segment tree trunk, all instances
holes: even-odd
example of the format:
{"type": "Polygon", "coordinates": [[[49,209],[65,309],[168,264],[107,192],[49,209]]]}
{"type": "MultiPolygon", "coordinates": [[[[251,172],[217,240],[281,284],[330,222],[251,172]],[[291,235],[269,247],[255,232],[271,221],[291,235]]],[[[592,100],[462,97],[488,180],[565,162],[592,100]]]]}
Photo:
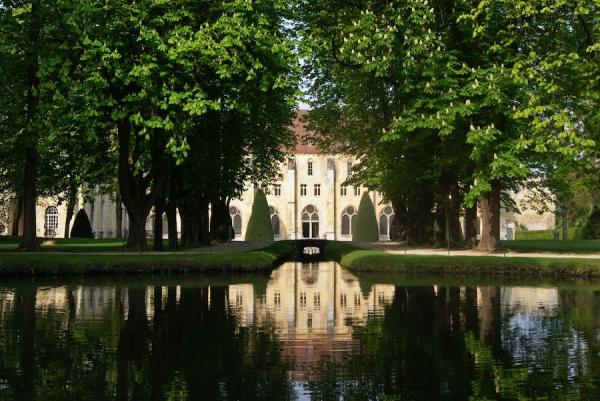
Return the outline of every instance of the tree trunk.
{"type": "MultiPolygon", "coordinates": [[[[146,177],[138,172],[132,172],[130,164],[131,123],[126,118],[117,122],[117,128],[119,139],[119,161],[118,170],[120,194],[129,216],[129,234],[127,241],[126,248],[133,250],[146,251],[148,247],[145,232],[145,226],[146,220],[164,184],[164,177],[161,173],[163,167],[163,148],[157,145],[152,153],[152,168],[146,177]],[[148,191],[148,185],[151,181],[150,191],[148,191]]],[[[134,139],[133,153],[139,155],[133,159],[139,159],[140,145],[136,142],[140,139],[136,135],[134,139]]]]}
{"type": "Polygon", "coordinates": [[[168,228],[168,236],[169,250],[176,250],[178,247],[177,218],[176,220],[177,211],[176,208],[173,204],[169,203],[166,208],[166,213],[168,228]]]}
{"type": "Polygon", "coordinates": [[[468,248],[473,248],[477,246],[477,206],[465,208],[465,243],[468,248]]]}
{"type": "Polygon", "coordinates": [[[562,239],[564,240],[568,240],[569,238],[569,214],[567,208],[562,209],[562,239]]]}
{"type": "Polygon", "coordinates": [[[70,224],[74,214],[74,210],[77,197],[77,188],[76,184],[72,182],[69,188],[67,203],[66,217],[65,220],[64,238],[69,238],[70,234],[70,224]]]}
{"type": "Polygon", "coordinates": [[[491,181],[491,190],[480,197],[479,205],[480,205],[482,223],[481,226],[481,238],[477,248],[479,251],[490,252],[496,251],[499,247],[500,235],[500,204],[501,185],[499,181],[491,181]]]}
{"type": "Polygon", "coordinates": [[[122,239],[123,237],[122,223],[123,219],[123,212],[121,198],[119,191],[117,191],[115,198],[115,205],[116,233],[116,239],[122,239]]]}
{"type": "Polygon", "coordinates": [[[19,235],[19,228],[22,215],[23,204],[22,199],[20,196],[15,199],[15,206],[13,214],[12,222],[11,235],[15,237],[19,235]]]}
{"type": "Polygon", "coordinates": [[[25,149],[26,157],[24,179],[23,214],[23,234],[18,249],[28,251],[38,250],[40,247],[37,241],[36,234],[36,213],[37,191],[36,187],[37,175],[37,149],[34,145],[30,145],[25,149]]]}
{"type": "Polygon", "coordinates": [[[38,250],[40,247],[37,241],[36,232],[37,175],[38,153],[37,146],[38,134],[35,124],[38,102],[38,91],[39,83],[37,75],[39,62],[38,58],[39,38],[42,25],[39,0],[33,0],[31,4],[28,49],[26,70],[27,90],[26,102],[27,106],[27,124],[24,131],[25,155],[25,163],[23,179],[23,214],[24,220],[22,237],[18,249],[28,251],[38,250]]]}
{"type": "Polygon", "coordinates": [[[155,214],[154,215],[153,229],[154,235],[154,240],[153,249],[156,251],[163,251],[163,223],[162,219],[164,211],[164,203],[162,199],[158,199],[154,207],[155,214]]]}

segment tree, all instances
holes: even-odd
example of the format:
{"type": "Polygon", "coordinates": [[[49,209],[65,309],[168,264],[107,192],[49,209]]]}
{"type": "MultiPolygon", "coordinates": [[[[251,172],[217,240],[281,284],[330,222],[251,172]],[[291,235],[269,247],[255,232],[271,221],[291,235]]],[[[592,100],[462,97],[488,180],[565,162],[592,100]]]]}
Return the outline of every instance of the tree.
{"type": "Polygon", "coordinates": [[[375,210],[372,202],[367,192],[364,192],[361,198],[356,219],[356,223],[352,233],[352,241],[379,241],[379,232],[375,210]]]}
{"type": "MultiPolygon", "coordinates": [[[[169,186],[166,172],[171,161],[181,164],[193,159],[205,161],[215,157],[224,157],[222,153],[212,153],[215,136],[223,137],[218,131],[225,126],[218,121],[242,116],[251,124],[232,136],[237,145],[232,155],[236,160],[263,159],[260,153],[248,154],[259,149],[248,145],[246,130],[263,132],[259,137],[272,149],[282,145],[279,136],[286,130],[278,118],[264,125],[261,117],[290,114],[295,93],[294,56],[288,39],[283,31],[283,13],[286,9],[284,1],[260,1],[253,4],[239,0],[221,2],[209,1],[199,5],[183,2],[172,4],[156,0],[139,3],[117,1],[102,9],[80,5],[79,21],[84,51],[82,62],[86,78],[83,82],[90,96],[86,99],[91,110],[107,122],[106,129],[112,133],[118,154],[118,167],[120,194],[129,216],[128,248],[147,249],[144,227],[149,211],[164,199],[166,188],[178,187],[177,204],[182,216],[182,242],[186,245],[208,241],[208,204],[215,198],[229,195],[229,191],[207,185],[205,178],[212,178],[213,165],[203,163],[192,167],[200,171],[182,178],[178,184],[169,186]],[[189,179],[195,175],[203,178],[200,182],[189,179]],[[257,109],[260,120],[251,114],[257,109]]],[[[228,174],[223,179],[235,181],[237,176],[228,174]]],[[[216,166],[223,166],[227,160],[219,159],[216,166]]],[[[172,216],[173,199],[170,203],[168,216],[172,216]]],[[[255,161],[248,166],[261,166],[255,161]]]]}
{"type": "Polygon", "coordinates": [[[77,214],[70,234],[71,238],[94,238],[93,233],[91,225],[87,214],[84,209],[80,209],[77,214]]]}
{"type": "Polygon", "coordinates": [[[248,241],[273,241],[273,230],[270,217],[269,208],[265,194],[261,189],[256,189],[254,197],[254,201],[252,207],[252,212],[246,229],[245,240],[248,241]]]}
{"type": "MultiPolygon", "coordinates": [[[[499,220],[503,193],[518,189],[539,166],[546,153],[552,152],[571,159],[590,144],[589,138],[575,135],[580,117],[572,118],[574,107],[568,107],[559,118],[550,117],[531,103],[531,95],[539,90],[534,82],[538,80],[545,91],[553,88],[552,97],[561,97],[556,88],[543,84],[555,73],[547,68],[556,52],[566,59],[565,47],[543,44],[557,32],[572,40],[579,30],[568,29],[556,16],[530,23],[530,7],[525,1],[516,9],[511,1],[470,3],[461,1],[392,3],[369,1],[359,4],[337,1],[299,1],[299,31],[303,38],[307,72],[314,110],[309,117],[315,130],[332,138],[324,141],[359,157],[361,161],[354,179],[382,192],[394,206],[401,234],[422,243],[437,242],[445,230],[454,242],[460,234],[458,219],[462,207],[468,220],[468,242],[473,243],[474,209],[478,204],[482,215],[482,231],[479,249],[493,252],[499,245],[499,220]],[[547,52],[542,59],[531,56],[532,42],[547,52]],[[539,129],[551,126],[553,130],[539,129]]],[[[582,76],[586,85],[597,85],[590,63],[586,63],[585,74],[575,74],[575,67],[563,77],[582,76]]],[[[576,11],[589,19],[595,9],[586,1],[585,10],[576,11]]],[[[565,95],[558,104],[565,105],[576,99],[565,95]]],[[[577,47],[592,54],[596,48],[577,47]]],[[[544,10],[542,0],[535,6],[544,10]]]]}

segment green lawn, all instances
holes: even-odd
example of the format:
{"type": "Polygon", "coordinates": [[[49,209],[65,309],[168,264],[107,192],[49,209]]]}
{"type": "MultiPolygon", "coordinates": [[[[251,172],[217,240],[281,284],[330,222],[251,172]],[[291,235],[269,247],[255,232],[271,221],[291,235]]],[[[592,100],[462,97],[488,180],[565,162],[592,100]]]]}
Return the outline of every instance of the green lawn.
{"type": "Polygon", "coordinates": [[[545,252],[568,253],[589,253],[600,252],[600,240],[569,240],[565,241],[559,240],[553,240],[525,240],[501,241],[501,247],[504,249],[517,252],[545,252]]]}
{"type": "Polygon", "coordinates": [[[102,273],[107,274],[129,274],[133,273],[162,274],[198,272],[252,272],[269,271],[284,261],[293,259],[296,249],[292,242],[282,241],[259,250],[234,253],[175,253],[95,254],[82,255],[77,253],[61,254],[47,252],[27,253],[7,252],[0,254],[0,275],[55,275],[72,274],[85,275],[102,273]]]}
{"type": "Polygon", "coordinates": [[[600,279],[600,259],[533,257],[471,256],[445,256],[388,254],[382,251],[361,249],[351,245],[339,242],[331,242],[326,244],[325,251],[327,258],[338,261],[342,266],[353,272],[364,272],[416,274],[420,276],[425,274],[458,275],[462,277],[492,277],[546,279],[600,279]]]}
{"type": "MultiPolygon", "coordinates": [[[[44,252],[48,251],[55,252],[99,252],[108,251],[117,252],[123,249],[123,240],[109,239],[84,239],[80,238],[68,239],[59,238],[47,241],[40,237],[38,240],[42,245],[40,249],[44,252]]],[[[20,239],[13,237],[0,237],[0,252],[16,250],[20,239]]],[[[149,246],[152,246],[152,240],[149,240],[149,246]]]]}

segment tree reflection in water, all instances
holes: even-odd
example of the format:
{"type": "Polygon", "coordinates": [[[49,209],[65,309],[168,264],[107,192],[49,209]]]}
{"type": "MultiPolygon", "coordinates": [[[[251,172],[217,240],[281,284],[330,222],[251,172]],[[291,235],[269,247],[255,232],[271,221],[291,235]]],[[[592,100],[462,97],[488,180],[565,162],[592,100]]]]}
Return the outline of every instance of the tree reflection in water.
{"type": "Polygon", "coordinates": [[[600,293],[590,290],[505,287],[468,287],[429,285],[380,285],[374,275],[360,283],[358,279],[333,264],[310,265],[290,264],[274,272],[267,286],[250,281],[186,283],[180,286],[158,282],[124,286],[43,286],[19,282],[0,288],[0,400],[290,400],[600,400],[600,293]]]}

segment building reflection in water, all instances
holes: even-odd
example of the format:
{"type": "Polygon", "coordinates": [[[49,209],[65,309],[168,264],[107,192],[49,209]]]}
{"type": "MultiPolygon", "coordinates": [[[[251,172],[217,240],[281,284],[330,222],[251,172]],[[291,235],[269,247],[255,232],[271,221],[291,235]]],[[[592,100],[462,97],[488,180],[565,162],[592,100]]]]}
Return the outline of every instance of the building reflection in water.
{"type": "Polygon", "coordinates": [[[274,323],[284,354],[295,362],[294,375],[297,380],[310,373],[316,364],[328,359],[337,361],[351,351],[355,343],[352,336],[353,326],[363,324],[370,315],[381,315],[385,305],[393,301],[395,289],[393,285],[374,285],[364,294],[361,288],[358,279],[334,262],[303,263],[297,262],[289,262],[274,270],[269,281],[264,295],[256,296],[253,285],[245,284],[230,285],[228,293],[229,308],[238,316],[240,328],[255,325],[261,328],[268,319],[274,323]]]}

